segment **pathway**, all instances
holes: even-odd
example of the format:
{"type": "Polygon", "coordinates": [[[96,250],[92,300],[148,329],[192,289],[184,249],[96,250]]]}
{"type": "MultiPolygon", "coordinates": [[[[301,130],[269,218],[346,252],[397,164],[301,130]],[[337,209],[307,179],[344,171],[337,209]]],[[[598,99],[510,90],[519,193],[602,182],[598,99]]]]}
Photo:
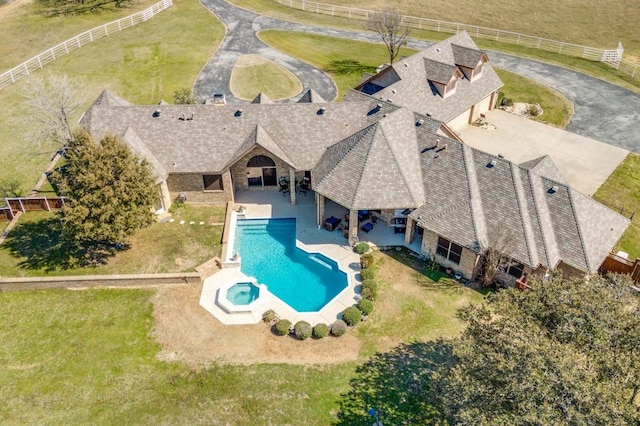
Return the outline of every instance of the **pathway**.
{"type": "MultiPolygon", "coordinates": [[[[528,77],[555,89],[574,103],[575,111],[567,130],[574,133],[635,152],[640,154],[640,95],[602,80],[560,67],[528,59],[521,58],[490,51],[490,57],[494,65],[528,77]]],[[[328,101],[336,97],[336,89],[331,80],[322,72],[304,63],[267,46],[257,38],[256,33],[263,29],[278,29],[303,32],[363,41],[379,42],[378,37],[372,33],[337,29],[285,21],[259,15],[233,6],[223,0],[201,0],[203,4],[215,13],[227,27],[227,35],[221,46],[203,70],[196,81],[195,92],[201,96],[209,96],[215,87],[229,93],[229,78],[236,59],[243,54],[254,53],[261,54],[292,71],[301,81],[305,91],[312,88],[328,101]]],[[[411,40],[409,48],[423,49],[434,43],[420,40],[411,40]]],[[[231,96],[227,97],[232,101],[238,101],[231,96]]]]}

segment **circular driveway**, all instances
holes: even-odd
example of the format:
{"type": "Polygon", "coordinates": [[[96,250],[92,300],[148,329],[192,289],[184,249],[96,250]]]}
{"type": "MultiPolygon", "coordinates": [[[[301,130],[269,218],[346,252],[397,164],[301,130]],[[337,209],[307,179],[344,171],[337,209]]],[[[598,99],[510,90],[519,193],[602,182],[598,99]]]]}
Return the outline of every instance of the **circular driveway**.
{"type": "MultiPolygon", "coordinates": [[[[640,154],[640,95],[605,81],[557,66],[495,52],[488,52],[493,65],[531,78],[558,91],[574,103],[574,115],[566,130],[583,136],[601,141],[640,154]]],[[[324,72],[261,43],[255,33],[263,29],[277,29],[310,33],[362,41],[379,42],[379,38],[372,33],[364,31],[351,31],[285,21],[259,15],[231,5],[223,0],[200,0],[227,26],[227,34],[221,46],[198,76],[195,85],[196,94],[203,97],[209,97],[214,89],[224,90],[230,102],[242,102],[233,97],[229,89],[229,79],[235,62],[240,55],[252,53],[262,55],[293,72],[303,84],[303,91],[312,88],[328,101],[335,99],[337,91],[333,82],[324,72]]],[[[434,43],[426,41],[412,39],[408,44],[410,48],[423,49],[434,43]]]]}

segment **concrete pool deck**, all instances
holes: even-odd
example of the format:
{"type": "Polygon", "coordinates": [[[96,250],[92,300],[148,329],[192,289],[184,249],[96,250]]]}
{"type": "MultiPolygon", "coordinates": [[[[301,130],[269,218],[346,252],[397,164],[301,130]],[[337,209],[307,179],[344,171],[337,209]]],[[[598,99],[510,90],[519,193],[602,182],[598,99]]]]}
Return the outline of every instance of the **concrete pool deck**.
{"type": "MultiPolygon", "coordinates": [[[[332,232],[317,227],[315,197],[311,190],[306,196],[300,194],[297,198],[297,205],[291,206],[288,193],[286,197],[275,191],[237,191],[234,204],[244,206],[246,211],[245,217],[249,219],[296,218],[296,246],[308,252],[319,252],[337,262],[341,270],[347,273],[348,286],[318,312],[306,313],[299,313],[267,290],[259,309],[244,313],[229,313],[216,304],[218,290],[233,280],[246,281],[248,277],[242,273],[238,267],[226,268],[205,279],[199,304],[224,324],[254,324],[262,321],[262,313],[270,309],[274,310],[281,318],[288,319],[294,324],[302,319],[313,325],[320,323],[332,324],[346,308],[355,305],[359,299],[360,269],[360,256],[348,245],[348,241],[338,229],[332,232]]],[[[418,236],[413,243],[407,246],[404,242],[404,234],[394,234],[393,229],[378,223],[370,233],[359,232],[360,241],[367,241],[378,246],[405,246],[419,253],[422,238],[418,236]]],[[[346,209],[327,199],[325,206],[325,216],[345,217],[346,209]]]]}

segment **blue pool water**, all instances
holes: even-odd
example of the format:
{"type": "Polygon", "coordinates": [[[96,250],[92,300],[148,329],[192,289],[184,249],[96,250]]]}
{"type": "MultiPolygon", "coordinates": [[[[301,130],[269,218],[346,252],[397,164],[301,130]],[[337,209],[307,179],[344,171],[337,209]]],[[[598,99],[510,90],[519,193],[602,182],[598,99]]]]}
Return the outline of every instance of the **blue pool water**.
{"type": "Polygon", "coordinates": [[[340,271],[336,262],[318,253],[309,253],[297,248],[295,244],[296,224],[295,219],[252,219],[237,221],[235,244],[235,250],[241,257],[241,270],[244,274],[255,277],[259,283],[265,284],[270,292],[299,312],[311,312],[318,311],[345,288],[347,287],[347,274],[340,271]]]}
{"type": "Polygon", "coordinates": [[[227,300],[236,305],[247,305],[254,301],[259,295],[259,288],[253,284],[249,282],[245,283],[244,282],[235,284],[228,289],[226,295],[227,300]]]}

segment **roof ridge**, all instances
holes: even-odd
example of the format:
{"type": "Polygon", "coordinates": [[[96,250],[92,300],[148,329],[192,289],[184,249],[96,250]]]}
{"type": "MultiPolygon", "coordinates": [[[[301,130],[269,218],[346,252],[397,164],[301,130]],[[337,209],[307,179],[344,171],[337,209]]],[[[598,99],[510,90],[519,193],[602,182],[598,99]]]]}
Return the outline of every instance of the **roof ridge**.
{"type": "Polygon", "coordinates": [[[533,239],[533,232],[528,209],[524,208],[527,203],[524,194],[524,189],[519,172],[520,169],[513,163],[509,163],[513,179],[512,180],[516,195],[516,200],[522,221],[525,237],[525,241],[531,266],[535,267],[539,262],[537,250],[533,250],[536,242],[533,239]]]}
{"type": "Polygon", "coordinates": [[[581,224],[578,217],[575,206],[573,198],[573,192],[571,188],[567,187],[569,201],[572,211],[573,216],[576,223],[576,227],[580,241],[586,266],[587,266],[587,271],[591,271],[590,259],[587,253],[585,240],[581,228],[581,224]]]}
{"type": "Polygon", "coordinates": [[[427,220],[440,218],[444,215],[449,213],[465,205],[469,204],[469,200],[464,200],[462,201],[457,203],[450,206],[450,207],[439,212],[429,216],[426,218],[427,220]]]}
{"type": "MultiPolygon", "coordinates": [[[[379,121],[378,122],[372,123],[372,125],[364,129],[365,131],[364,135],[360,139],[361,141],[365,135],[366,137],[373,128],[373,134],[371,139],[372,141],[369,145],[368,149],[366,151],[365,159],[364,164],[366,164],[371,152],[371,146],[373,142],[373,138],[375,136],[375,132],[380,128],[379,121]]],[[[359,189],[363,178],[365,167],[360,167],[359,174],[355,187],[359,189]]],[[[358,143],[357,141],[347,152],[351,151],[358,143]]],[[[354,203],[355,199],[353,199],[352,204],[354,203]]],[[[383,135],[384,137],[384,132],[383,135]]],[[[386,136],[385,139],[386,141],[386,136]]]]}
{"type": "Polygon", "coordinates": [[[551,264],[559,259],[558,248],[551,218],[544,195],[540,199],[540,188],[541,182],[533,182],[536,179],[542,180],[542,177],[530,170],[527,170],[530,178],[532,191],[532,196],[534,200],[534,206],[538,215],[542,239],[548,263],[549,263],[548,268],[554,268],[556,264],[551,264]],[[549,224],[551,227],[551,233],[547,235],[547,230],[544,225],[544,219],[548,219],[549,224]]]}
{"type": "Polygon", "coordinates": [[[486,223],[484,220],[484,212],[482,206],[482,202],[478,185],[477,176],[473,167],[472,151],[468,145],[461,143],[462,155],[468,186],[472,222],[478,243],[482,246],[486,247],[487,243],[486,227],[486,223]]]}

